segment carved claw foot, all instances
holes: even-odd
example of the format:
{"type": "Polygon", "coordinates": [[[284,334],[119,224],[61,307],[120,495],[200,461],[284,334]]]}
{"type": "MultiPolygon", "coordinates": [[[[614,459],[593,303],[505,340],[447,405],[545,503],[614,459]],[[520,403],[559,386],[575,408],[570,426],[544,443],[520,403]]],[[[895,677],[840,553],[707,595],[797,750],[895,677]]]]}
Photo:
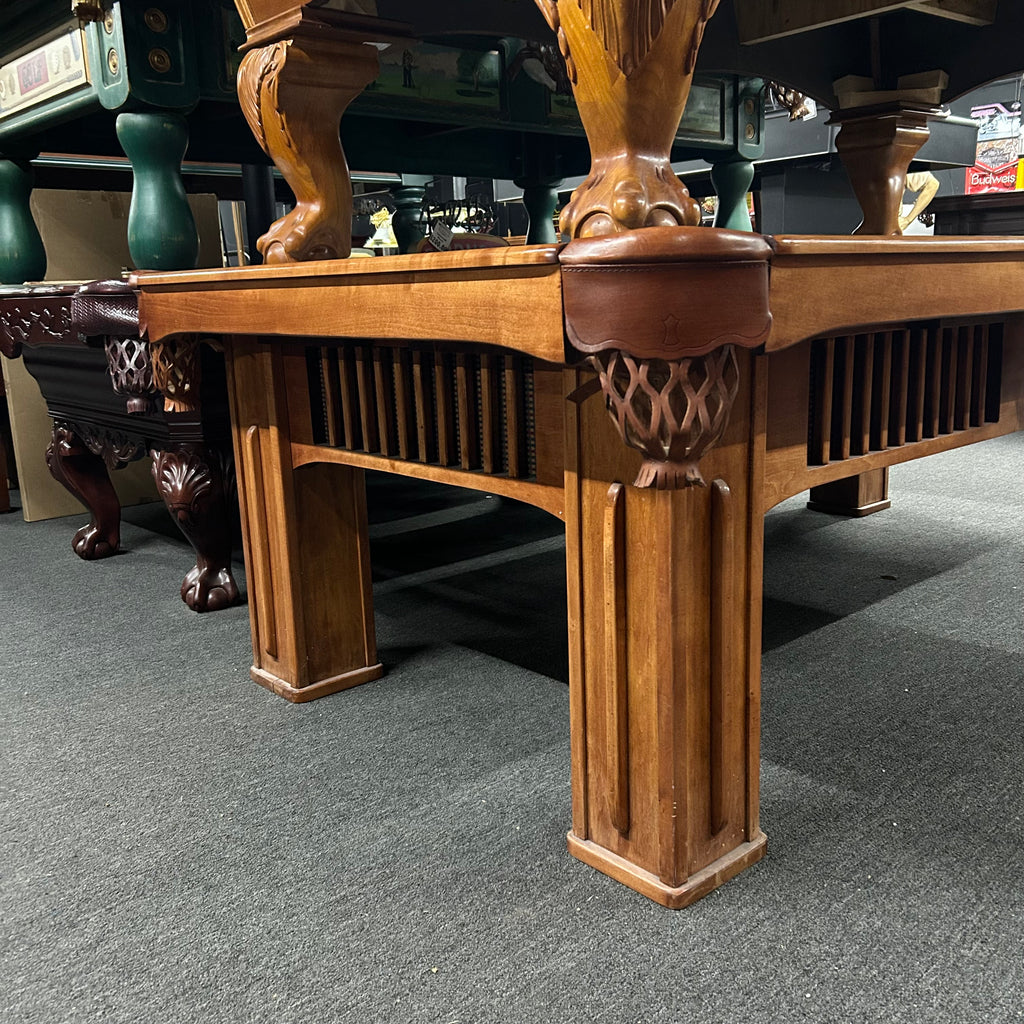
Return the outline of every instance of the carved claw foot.
{"type": "Polygon", "coordinates": [[[231,517],[227,496],[231,491],[233,472],[230,460],[219,451],[196,445],[184,445],[176,449],[153,453],[153,475],[159,492],[176,524],[192,545],[197,555],[196,565],[187,574],[181,588],[181,596],[190,609],[198,612],[213,611],[230,606],[239,600],[239,591],[231,572],[231,517]]]}
{"type": "Polygon", "coordinates": [[[634,229],[661,226],[696,226],[699,222],[699,208],[670,168],[672,143],[687,101],[704,28],[718,5],[718,0],[677,0],[640,3],[618,0],[537,0],[542,13],[556,34],[593,156],[591,173],[576,192],[560,220],[561,230],[574,239],[610,236],[634,229]]]}
{"type": "Polygon", "coordinates": [[[700,222],[700,207],[677,177],[667,160],[654,160],[641,157],[630,160],[603,160],[595,157],[592,171],[575,191],[560,216],[560,230],[574,238],[602,237],[637,228],[663,226],[697,226],[700,222]]]}
{"type": "Polygon", "coordinates": [[[119,551],[120,504],[111,482],[106,464],[102,458],[92,452],[72,427],[66,424],[55,424],[51,442],[46,451],[46,462],[52,476],[89,510],[91,517],[90,523],[76,532],[72,542],[73,549],[78,556],[88,561],[108,557],[119,551]]]}
{"type": "Polygon", "coordinates": [[[119,547],[119,538],[116,531],[113,537],[104,534],[100,527],[93,522],[75,532],[72,542],[73,549],[78,556],[85,560],[95,560],[105,558],[118,553],[119,547]]]}
{"type": "Polygon", "coordinates": [[[209,566],[200,567],[197,563],[186,576],[181,587],[181,597],[189,608],[198,612],[215,611],[232,606],[240,601],[239,590],[229,568],[209,566]]]}
{"type": "Polygon", "coordinates": [[[346,211],[327,208],[320,205],[299,203],[290,213],[274,224],[270,230],[259,238],[256,246],[267,264],[273,264],[342,258],[348,254],[351,244],[350,238],[342,238],[336,226],[343,221],[346,211]]]}

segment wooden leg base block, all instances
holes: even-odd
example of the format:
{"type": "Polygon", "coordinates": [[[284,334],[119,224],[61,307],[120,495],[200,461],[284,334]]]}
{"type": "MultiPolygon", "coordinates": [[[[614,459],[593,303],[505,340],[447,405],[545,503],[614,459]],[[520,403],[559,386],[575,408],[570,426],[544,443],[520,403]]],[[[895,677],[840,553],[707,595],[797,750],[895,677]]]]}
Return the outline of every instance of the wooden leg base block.
{"type": "Polygon", "coordinates": [[[661,879],[612,852],[589,841],[581,840],[571,832],[567,835],[569,852],[579,859],[656,902],[671,909],[681,909],[695,902],[761,859],[765,854],[767,838],[764,833],[758,833],[756,838],[735,848],[695,874],[678,887],[667,886],[661,879]]]}
{"type": "Polygon", "coordinates": [[[296,703],[306,702],[380,678],[383,674],[383,666],[379,663],[322,680],[304,687],[295,687],[276,676],[254,666],[250,671],[251,679],[289,701],[296,703]]]}
{"type": "Polygon", "coordinates": [[[865,472],[811,488],[807,505],[810,510],[827,514],[859,518],[888,509],[891,505],[889,497],[889,473],[887,467],[865,472]]]}
{"type": "Polygon", "coordinates": [[[836,505],[825,502],[812,500],[807,502],[807,509],[827,514],[858,518],[888,509],[891,505],[891,499],[885,499],[854,507],[843,505],[836,505]]]}

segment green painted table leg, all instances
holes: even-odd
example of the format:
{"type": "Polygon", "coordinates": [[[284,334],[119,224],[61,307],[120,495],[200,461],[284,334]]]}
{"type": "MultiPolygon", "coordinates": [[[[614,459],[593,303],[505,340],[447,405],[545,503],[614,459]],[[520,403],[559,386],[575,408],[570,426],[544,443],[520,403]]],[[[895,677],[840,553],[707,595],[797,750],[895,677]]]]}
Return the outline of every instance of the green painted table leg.
{"type": "Polygon", "coordinates": [[[27,281],[39,281],[45,277],[47,260],[42,240],[30,210],[30,199],[32,187],[32,172],[28,161],[0,157],[0,284],[20,284],[27,281]]]}
{"type": "Polygon", "coordinates": [[[117,136],[133,167],[134,182],[128,225],[129,252],[136,267],[140,269],[163,270],[188,269],[195,267],[198,259],[198,235],[179,172],[188,141],[187,123],[181,116],[161,112],[120,113],[116,122],[117,136]]]}
{"type": "Polygon", "coordinates": [[[423,206],[427,178],[420,179],[410,176],[410,180],[403,181],[402,185],[393,187],[391,191],[396,207],[392,220],[392,228],[401,254],[411,253],[425,236],[426,219],[424,215],[423,206]]]}
{"type": "Polygon", "coordinates": [[[715,227],[748,232],[752,230],[746,197],[754,176],[754,166],[751,161],[742,159],[733,159],[712,164],[711,179],[718,197],[718,206],[714,223],[715,227]]]}
{"type": "Polygon", "coordinates": [[[562,178],[538,179],[517,179],[514,184],[523,189],[523,203],[529,218],[529,223],[526,244],[552,244],[559,240],[554,225],[554,215],[558,202],[558,186],[562,183],[562,178]]]}

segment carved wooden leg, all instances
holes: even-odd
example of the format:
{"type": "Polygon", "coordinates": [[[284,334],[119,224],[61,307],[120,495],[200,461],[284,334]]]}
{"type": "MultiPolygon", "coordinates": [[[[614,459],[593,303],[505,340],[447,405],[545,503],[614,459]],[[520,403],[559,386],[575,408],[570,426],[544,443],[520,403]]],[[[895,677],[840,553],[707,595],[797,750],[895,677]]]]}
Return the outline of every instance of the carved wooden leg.
{"type": "Polygon", "coordinates": [[[702,461],[708,486],[665,491],[630,487],[639,459],[624,447],[598,399],[571,406],[567,422],[566,514],[570,641],[573,825],[568,844],[574,855],[668,907],[686,906],[764,855],[765,839],[758,822],[759,705],[762,526],[757,512],[751,390],[752,356],[740,356],[743,380],[731,423],[719,445],[702,461]]]}
{"type": "Polygon", "coordinates": [[[347,467],[317,464],[292,469],[288,414],[309,422],[309,409],[300,400],[307,378],[303,354],[282,355],[249,339],[233,339],[227,361],[245,550],[254,659],[253,679],[291,701],[306,701],[377,678],[383,673],[376,654],[363,471],[347,467]],[[304,385],[287,389],[288,378],[304,385]]]}
{"type": "Polygon", "coordinates": [[[75,533],[72,543],[75,553],[87,560],[99,559],[115,554],[119,549],[120,504],[110,479],[106,464],[102,458],[92,453],[70,425],[55,422],[51,442],[46,451],[46,461],[52,476],[83,504],[91,514],[91,522],[75,533]]]}
{"type": "Polygon", "coordinates": [[[159,492],[172,518],[195,549],[197,562],[186,576],[181,588],[181,597],[191,609],[200,612],[218,610],[238,602],[239,592],[231,570],[231,542],[230,525],[232,518],[228,496],[232,489],[227,484],[230,467],[222,453],[199,445],[181,445],[170,450],[153,452],[152,472],[159,492]]]}
{"type": "Polygon", "coordinates": [[[603,236],[645,226],[699,224],[700,209],[671,169],[670,146],[686,103],[704,27],[719,0],[675,0],[674,4],[647,4],[633,8],[607,0],[591,3],[587,14],[578,0],[536,0],[557,36],[592,152],[591,171],[562,212],[560,229],[573,238],[603,236]]]}
{"type": "Polygon", "coordinates": [[[892,505],[889,496],[889,468],[882,468],[811,488],[807,509],[824,513],[854,517],[862,517],[887,509],[892,505]]]}
{"type": "Polygon", "coordinates": [[[297,206],[258,240],[258,248],[267,263],[347,257],[351,251],[352,192],[349,172],[339,137],[339,122],[347,106],[379,73],[377,50],[372,46],[322,26],[312,31],[296,30],[292,37],[247,52],[237,75],[240,104],[254,135],[281,172],[296,196],[297,206]]]}
{"type": "Polygon", "coordinates": [[[855,111],[833,113],[830,123],[842,123],[836,139],[836,145],[864,215],[864,220],[854,233],[896,236],[903,234],[898,223],[909,164],[929,137],[927,122],[932,113],[926,110],[892,110],[882,114],[860,115],[855,111]]]}

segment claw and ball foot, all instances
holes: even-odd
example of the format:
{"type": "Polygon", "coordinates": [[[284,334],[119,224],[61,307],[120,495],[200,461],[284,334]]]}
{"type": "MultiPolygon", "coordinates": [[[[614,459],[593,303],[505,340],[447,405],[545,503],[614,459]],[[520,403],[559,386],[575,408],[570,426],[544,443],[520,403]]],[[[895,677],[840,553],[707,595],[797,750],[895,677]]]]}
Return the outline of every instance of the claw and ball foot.
{"type": "Polygon", "coordinates": [[[104,558],[117,553],[120,545],[120,504],[110,479],[107,467],[103,459],[89,450],[81,437],[69,425],[55,424],[51,442],[46,451],[46,459],[51,475],[91,512],[91,522],[74,533],[72,548],[78,556],[87,560],[104,558]]]}
{"type": "Polygon", "coordinates": [[[339,137],[339,124],[346,107],[379,73],[377,50],[371,45],[322,31],[318,34],[302,34],[248,51],[237,73],[240,104],[254,135],[281,172],[296,197],[296,207],[273,225],[256,243],[267,264],[348,257],[351,251],[352,192],[349,171],[339,137]]]}
{"type": "Polygon", "coordinates": [[[215,611],[237,603],[241,597],[231,571],[231,546],[229,506],[226,496],[231,473],[228,461],[216,450],[194,445],[185,445],[174,449],[153,453],[152,472],[159,492],[172,518],[195,549],[197,561],[183,581],[181,595],[188,607],[197,612],[215,611]]]}

